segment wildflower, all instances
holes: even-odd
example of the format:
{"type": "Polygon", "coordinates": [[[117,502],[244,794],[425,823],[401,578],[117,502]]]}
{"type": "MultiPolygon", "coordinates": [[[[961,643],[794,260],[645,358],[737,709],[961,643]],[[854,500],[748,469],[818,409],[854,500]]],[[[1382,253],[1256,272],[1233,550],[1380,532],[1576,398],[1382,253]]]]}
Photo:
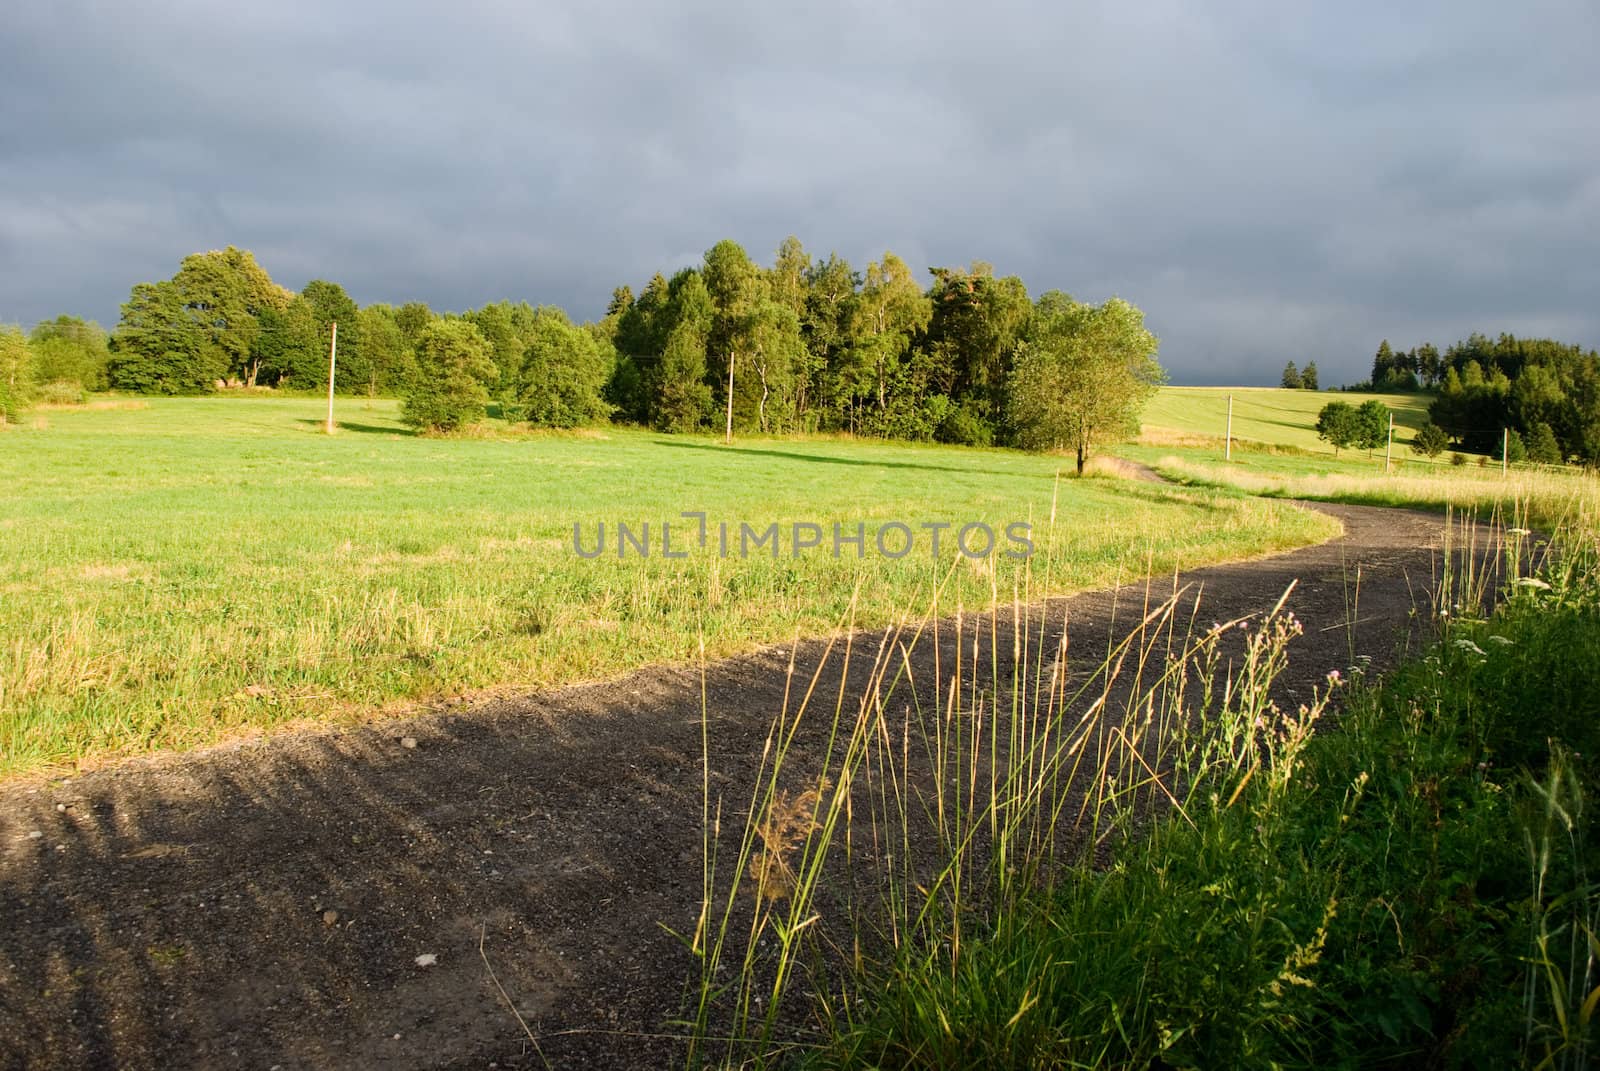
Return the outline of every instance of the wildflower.
{"type": "Polygon", "coordinates": [[[1514,645],[1514,641],[1507,637],[1500,635],[1489,635],[1487,639],[1502,646],[1510,646],[1514,645]]]}
{"type": "Polygon", "coordinates": [[[1517,586],[1527,587],[1534,590],[1545,591],[1551,590],[1550,584],[1536,577],[1525,577],[1519,579],[1515,582],[1517,586]]]}
{"type": "Polygon", "coordinates": [[[1507,529],[1507,534],[1518,536],[1526,536],[1532,534],[1529,529],[1518,527],[1507,529]]]}
{"type": "Polygon", "coordinates": [[[1341,675],[1339,669],[1334,669],[1329,671],[1326,678],[1331,687],[1339,685],[1342,681],[1341,675]]]}
{"type": "Polygon", "coordinates": [[[1471,639],[1461,638],[1454,641],[1454,646],[1465,651],[1481,656],[1486,653],[1475,643],[1471,639]]]}

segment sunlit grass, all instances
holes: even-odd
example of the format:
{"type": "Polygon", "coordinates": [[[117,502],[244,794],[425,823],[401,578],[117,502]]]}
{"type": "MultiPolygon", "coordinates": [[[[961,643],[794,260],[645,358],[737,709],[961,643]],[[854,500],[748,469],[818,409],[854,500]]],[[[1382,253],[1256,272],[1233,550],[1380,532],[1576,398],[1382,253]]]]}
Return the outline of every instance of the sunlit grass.
{"type": "Polygon", "coordinates": [[[1231,487],[1256,495],[1400,507],[1413,506],[1471,511],[1486,516],[1497,511],[1508,517],[1551,527],[1568,523],[1589,524],[1600,515],[1600,479],[1589,469],[1515,466],[1502,473],[1498,465],[1486,467],[1406,464],[1384,474],[1380,458],[1376,467],[1355,462],[1339,467],[1309,464],[1300,457],[1250,457],[1243,465],[1202,459],[1194,452],[1161,452],[1148,462],[1165,477],[1196,486],[1231,487]]]}
{"type": "MultiPolygon", "coordinates": [[[[385,703],[494,687],[523,689],[604,677],[651,663],[692,659],[699,634],[713,657],[836,627],[860,578],[871,578],[855,620],[870,627],[920,596],[952,559],[948,540],[937,563],[925,547],[897,561],[817,552],[740,560],[697,550],[683,560],[637,557],[580,560],[571,549],[575,522],[592,542],[596,524],[678,522],[681,510],[705,510],[712,522],[856,524],[902,523],[1056,521],[1048,569],[1034,569],[1039,592],[1081,589],[1220,559],[1257,555],[1331,537],[1337,525],[1279,503],[1250,501],[1233,494],[1107,479],[1057,480],[1059,460],[1016,453],[827,440],[718,442],[624,430],[443,440],[408,435],[392,402],[342,401],[340,434],[323,436],[318,399],[151,399],[147,406],[53,410],[39,426],[8,429],[0,439],[0,774],[138,750],[192,746],[301,719],[356,718],[385,703]]],[[[1009,587],[1020,563],[1004,557],[957,568],[950,594],[976,606],[1009,587]]]]}
{"type": "Polygon", "coordinates": [[[1180,436],[1213,438],[1220,444],[1226,432],[1229,396],[1233,401],[1232,431],[1235,439],[1275,444],[1331,454],[1331,448],[1317,439],[1314,428],[1318,412],[1331,401],[1342,401],[1355,406],[1376,398],[1395,414],[1396,442],[1410,443],[1412,433],[1426,418],[1431,394],[1376,394],[1238,387],[1166,387],[1162,388],[1146,408],[1142,418],[1146,436],[1156,442],[1180,436]]]}

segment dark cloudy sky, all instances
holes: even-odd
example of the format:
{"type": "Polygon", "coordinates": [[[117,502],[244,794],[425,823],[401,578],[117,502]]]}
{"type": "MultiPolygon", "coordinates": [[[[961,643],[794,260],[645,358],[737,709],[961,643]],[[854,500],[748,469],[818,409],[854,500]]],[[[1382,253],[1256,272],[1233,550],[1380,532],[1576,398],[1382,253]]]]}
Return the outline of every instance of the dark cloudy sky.
{"type": "Polygon", "coordinates": [[[720,237],[733,237],[765,263],[787,233],[860,266],[890,248],[918,269],[984,258],[1037,291],[1057,287],[1088,301],[1118,293],[1146,309],[1175,382],[1274,381],[1285,360],[1317,360],[1327,382],[1363,377],[1380,337],[1404,345],[1504,330],[1600,345],[1600,10],[1596,0],[1306,3],[1260,0],[1010,4],[917,2],[771,4],[450,2],[11,0],[0,33],[0,321],[29,323],[65,310],[112,323],[133,282],[170,277],[184,253],[231,244],[249,247],[279,282],[296,289],[315,276],[341,281],[359,302],[422,300],[446,310],[507,298],[564,305],[577,318],[598,316],[613,286],[694,261],[720,237]]]}

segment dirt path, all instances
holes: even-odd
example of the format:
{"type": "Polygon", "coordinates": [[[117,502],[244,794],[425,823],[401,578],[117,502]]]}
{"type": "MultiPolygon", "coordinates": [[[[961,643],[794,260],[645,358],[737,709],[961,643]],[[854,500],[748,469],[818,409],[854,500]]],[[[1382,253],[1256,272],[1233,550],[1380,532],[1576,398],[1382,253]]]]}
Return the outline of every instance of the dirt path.
{"type": "MultiPolygon", "coordinates": [[[[649,1036],[677,1012],[690,959],[663,926],[692,931],[700,897],[701,690],[698,672],[652,669],[618,681],[352,731],[288,736],[184,759],[144,762],[56,783],[0,788],[0,1067],[541,1067],[488,977],[479,942],[555,1067],[661,1066],[674,1060],[674,1042],[649,1036]]],[[[1266,609],[1296,580],[1289,606],[1305,625],[1285,687],[1302,694],[1358,650],[1380,667],[1392,660],[1431,592],[1443,522],[1431,514],[1325,505],[1347,528],[1343,539],[1258,562],[1198,570],[1183,579],[1203,585],[1205,622],[1266,609]],[[1347,629],[1349,587],[1360,572],[1359,619],[1347,629]]],[[[781,707],[788,650],[712,665],[705,680],[715,783],[746,792],[770,718],[781,707]]],[[[1052,603],[1069,610],[1075,650],[1127,628],[1133,591],[1114,596],[1098,592],[1052,603]]],[[[797,652],[802,673],[817,665],[824,647],[811,642],[797,652]]]]}

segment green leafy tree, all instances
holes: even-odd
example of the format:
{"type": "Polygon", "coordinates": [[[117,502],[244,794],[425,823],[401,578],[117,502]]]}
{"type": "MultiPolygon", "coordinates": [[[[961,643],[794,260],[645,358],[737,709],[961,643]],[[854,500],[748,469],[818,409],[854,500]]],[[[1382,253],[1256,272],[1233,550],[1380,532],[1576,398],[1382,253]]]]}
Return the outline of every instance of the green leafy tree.
{"type": "Polygon", "coordinates": [[[691,269],[674,276],[664,305],[657,314],[661,324],[670,324],[663,351],[650,379],[652,423],[661,430],[679,432],[699,430],[712,416],[713,398],[707,379],[707,344],[716,316],[715,305],[700,272],[691,269]]]}
{"type": "Polygon", "coordinates": [[[689,321],[682,321],[672,330],[661,358],[654,413],[654,424],[661,430],[675,432],[690,432],[703,428],[710,418],[713,410],[713,400],[710,387],[706,382],[706,351],[704,333],[689,321]]]}
{"type": "Polygon", "coordinates": [[[97,323],[65,315],[37,324],[29,339],[35,358],[34,377],[38,383],[68,382],[88,390],[104,390],[108,386],[107,371],[110,356],[108,335],[97,323]]]}
{"type": "Polygon", "coordinates": [[[520,371],[516,400],[520,417],[537,426],[574,427],[605,419],[612,411],[601,395],[612,370],[608,354],[593,334],[572,324],[561,310],[549,307],[536,310],[529,340],[520,371]]]}
{"type": "Polygon", "coordinates": [[[411,360],[411,354],[393,307],[383,304],[375,304],[361,309],[356,316],[368,380],[366,387],[369,396],[384,394],[399,387],[407,377],[411,360]]]}
{"type": "Polygon", "coordinates": [[[321,344],[314,312],[310,304],[296,294],[284,308],[265,308],[257,316],[259,330],[252,346],[252,361],[257,382],[279,385],[308,387],[325,381],[326,352],[321,344]]]}
{"type": "Polygon", "coordinates": [[[299,295],[310,308],[315,330],[317,358],[292,376],[292,385],[297,387],[326,389],[328,376],[328,353],[332,339],[332,325],[338,323],[337,345],[336,390],[342,393],[365,392],[373,377],[363,350],[357,306],[341,285],[316,278],[307,283],[299,295]]]}
{"type": "Polygon", "coordinates": [[[807,295],[801,328],[816,374],[817,406],[828,414],[823,418],[831,424],[841,424],[853,431],[855,424],[853,400],[862,395],[861,385],[864,381],[852,327],[855,320],[854,309],[860,278],[847,261],[831,254],[826,260],[812,262],[806,277],[807,295]]]}
{"type": "Polygon", "coordinates": [[[793,430],[798,380],[805,374],[808,354],[802,337],[799,317],[791,307],[766,297],[758,303],[752,314],[750,363],[754,383],[760,391],[757,407],[757,425],[764,434],[793,430]]]}
{"type": "Polygon", "coordinates": [[[1437,457],[1449,446],[1449,434],[1431,421],[1426,421],[1418,428],[1411,445],[1412,452],[1431,458],[1437,457]]]}
{"type": "Polygon", "coordinates": [[[759,391],[739,373],[747,369],[754,350],[761,306],[770,299],[766,280],[740,244],[724,239],[705,253],[702,275],[716,311],[708,344],[708,355],[721,366],[714,369],[723,397],[725,413],[725,437],[731,438],[735,426],[750,427],[759,423],[759,391]]]}
{"type": "Polygon", "coordinates": [[[220,378],[236,380],[254,387],[261,369],[252,358],[262,310],[287,308],[293,295],[273,282],[250,251],[229,246],[225,249],[192,254],[184,258],[172,281],[194,325],[201,332],[204,346],[219,355],[223,366],[220,378]]]}
{"type": "Polygon", "coordinates": [[[996,277],[992,265],[976,260],[967,269],[932,268],[933,283],[928,294],[933,308],[924,345],[919,345],[912,364],[922,390],[944,394],[997,429],[1006,416],[1008,400],[1007,380],[1018,342],[1024,337],[1035,308],[1020,277],[996,277]]]}
{"type": "Polygon", "coordinates": [[[793,340],[788,337],[788,317],[780,317],[768,324],[782,322],[780,336],[787,353],[788,389],[775,407],[784,411],[792,427],[807,429],[816,427],[818,422],[814,410],[823,391],[823,380],[827,366],[827,356],[824,350],[813,345],[810,333],[811,285],[815,265],[798,238],[790,236],[778,247],[773,268],[768,274],[770,296],[775,305],[793,315],[793,340]]]}
{"type": "Polygon", "coordinates": [[[23,405],[28,399],[34,378],[34,356],[27,339],[17,327],[0,325],[0,424],[16,421],[23,405]]]}
{"type": "Polygon", "coordinates": [[[1343,401],[1333,401],[1324,406],[1319,413],[1315,427],[1318,437],[1334,446],[1336,458],[1340,450],[1357,442],[1360,434],[1356,408],[1343,401]]]}
{"type": "MultiPolygon", "coordinates": [[[[881,423],[888,412],[889,382],[898,379],[915,335],[927,329],[933,315],[933,303],[917,283],[905,262],[887,250],[880,261],[869,264],[854,309],[857,320],[854,331],[855,343],[872,372],[876,406],[881,423]]],[[[891,430],[880,426],[880,434],[891,430]]]]}
{"type": "Polygon", "coordinates": [[[405,302],[395,311],[395,321],[400,330],[405,347],[409,353],[414,353],[424,331],[436,318],[426,302],[405,302]]]}
{"type": "Polygon", "coordinates": [[[1303,389],[1314,391],[1320,390],[1316,362],[1308,362],[1301,372],[1301,385],[1303,389]]]}
{"type": "Polygon", "coordinates": [[[207,333],[195,328],[184,296],[173,281],[135,284],[112,339],[108,375],[112,388],[147,394],[197,394],[209,392],[228,373],[228,354],[213,342],[207,333]]]}
{"type": "Polygon", "coordinates": [[[1010,380],[1009,414],[1021,446],[1034,450],[1074,449],[1080,475],[1095,443],[1136,428],[1140,409],[1166,377],[1156,359],[1158,340],[1144,326],[1142,311],[1115,297],[1099,306],[1081,305],[1060,292],[1048,292],[1036,304],[1027,337],[1018,350],[1010,380]]]}
{"type": "Polygon", "coordinates": [[[1354,445],[1370,451],[1384,445],[1389,433],[1389,409],[1380,401],[1372,399],[1361,404],[1355,411],[1356,431],[1354,445]]]}
{"type": "Polygon", "coordinates": [[[498,379],[498,370],[491,359],[489,343],[473,324],[462,318],[435,319],[421,331],[417,343],[415,361],[403,401],[402,415],[407,422],[425,431],[448,432],[485,418],[491,390],[498,379]]]}
{"type": "Polygon", "coordinates": [[[1303,377],[1292,360],[1286,363],[1281,379],[1281,387],[1288,389],[1301,389],[1303,385],[1303,377]]]}

